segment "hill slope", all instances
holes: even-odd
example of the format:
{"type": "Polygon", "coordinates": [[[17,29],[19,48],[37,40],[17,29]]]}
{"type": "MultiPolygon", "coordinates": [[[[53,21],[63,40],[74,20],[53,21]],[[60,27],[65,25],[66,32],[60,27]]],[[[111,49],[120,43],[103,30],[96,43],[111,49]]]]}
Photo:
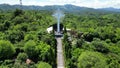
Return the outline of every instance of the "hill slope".
{"type": "Polygon", "coordinates": [[[63,11],[66,12],[79,13],[91,12],[95,13],[93,12],[120,12],[120,10],[119,9],[111,8],[113,9],[109,8],[106,8],[96,9],[84,7],[81,7],[69,4],[65,5],[59,5],[45,6],[33,6],[35,5],[28,6],[22,5],[24,6],[16,5],[12,5],[4,4],[0,4],[0,10],[13,10],[17,8],[20,9],[22,8],[24,10],[42,10],[53,11],[57,9],[58,8],[59,8],[63,11]]]}

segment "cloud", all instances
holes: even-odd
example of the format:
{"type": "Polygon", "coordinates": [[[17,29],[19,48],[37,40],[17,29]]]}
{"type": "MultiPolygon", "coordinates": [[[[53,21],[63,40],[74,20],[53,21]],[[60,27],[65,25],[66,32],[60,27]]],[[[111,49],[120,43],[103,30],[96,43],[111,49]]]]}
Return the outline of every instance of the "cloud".
{"type": "Polygon", "coordinates": [[[3,3],[8,4],[19,4],[19,0],[1,0],[0,3],[1,4],[5,4],[3,3]]]}
{"type": "Polygon", "coordinates": [[[97,8],[104,8],[109,7],[120,8],[120,0],[93,0],[86,2],[82,2],[81,4],[79,3],[73,4],[75,5],[88,7],[97,8]]]}
{"type": "MultiPolygon", "coordinates": [[[[58,1],[54,0],[22,0],[24,6],[25,5],[38,5],[42,6],[47,5],[58,5],[71,4],[79,6],[81,6],[93,8],[102,8],[109,7],[120,8],[120,0],[56,0],[58,1]]],[[[19,0],[10,0],[12,1],[8,0],[4,0],[0,2],[1,4],[4,3],[15,4],[19,4],[19,0]]]]}

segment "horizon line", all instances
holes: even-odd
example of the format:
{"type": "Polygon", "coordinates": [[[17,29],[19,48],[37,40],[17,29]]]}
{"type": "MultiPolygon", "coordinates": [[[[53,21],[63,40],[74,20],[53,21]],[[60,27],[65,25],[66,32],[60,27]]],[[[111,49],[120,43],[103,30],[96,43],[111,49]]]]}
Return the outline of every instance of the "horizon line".
{"type": "MultiPolygon", "coordinates": [[[[96,9],[100,9],[104,8],[102,9],[107,8],[120,9],[120,8],[112,7],[106,7],[96,8],[92,7],[80,6],[73,4],[55,4],[43,5],[36,5],[32,4],[34,5],[30,4],[32,5],[22,4],[24,6],[42,6],[40,7],[49,6],[60,6],[71,5],[79,7],[91,8],[96,9]]],[[[4,4],[9,5],[21,5],[19,4],[11,4],[5,3],[1,3],[0,5],[4,4]]]]}

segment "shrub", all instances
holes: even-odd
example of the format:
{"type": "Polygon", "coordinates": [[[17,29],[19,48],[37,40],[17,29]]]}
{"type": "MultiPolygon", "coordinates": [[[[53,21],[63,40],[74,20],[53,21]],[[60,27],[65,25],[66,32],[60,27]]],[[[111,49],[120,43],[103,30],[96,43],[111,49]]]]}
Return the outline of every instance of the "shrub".
{"type": "Polygon", "coordinates": [[[16,60],[12,68],[28,68],[28,65],[26,63],[22,62],[20,61],[22,60],[16,60]]]}
{"type": "Polygon", "coordinates": [[[29,40],[29,41],[25,43],[25,44],[24,48],[25,54],[26,52],[30,59],[31,58],[32,59],[36,57],[38,53],[37,54],[36,48],[36,44],[33,40],[29,40]]]}
{"type": "Polygon", "coordinates": [[[37,45],[36,49],[39,54],[39,59],[43,61],[47,61],[51,59],[52,57],[50,55],[50,46],[43,42],[41,42],[37,45]]]}
{"type": "Polygon", "coordinates": [[[9,41],[1,40],[0,41],[0,59],[4,60],[4,59],[12,57],[15,52],[15,48],[14,47],[9,41]]]}
{"type": "Polygon", "coordinates": [[[36,38],[38,37],[35,35],[30,34],[26,34],[24,38],[25,41],[34,40],[38,40],[36,38]]]}
{"type": "Polygon", "coordinates": [[[108,53],[109,51],[108,44],[105,43],[107,42],[99,41],[93,41],[92,44],[95,48],[96,51],[103,53],[108,53]]]}
{"type": "Polygon", "coordinates": [[[49,64],[45,62],[40,62],[37,66],[37,68],[51,68],[53,67],[49,64]]]}
{"type": "Polygon", "coordinates": [[[22,61],[26,61],[26,60],[28,57],[26,53],[19,53],[17,57],[17,59],[22,61]]]}
{"type": "Polygon", "coordinates": [[[109,68],[120,68],[120,64],[119,61],[120,63],[120,58],[117,54],[111,53],[110,52],[107,56],[107,61],[109,68]]]}
{"type": "Polygon", "coordinates": [[[106,64],[106,58],[103,57],[102,54],[101,54],[97,52],[91,52],[85,51],[87,52],[84,52],[79,56],[78,61],[78,65],[77,63],[78,68],[103,68],[107,67],[106,64]]]}

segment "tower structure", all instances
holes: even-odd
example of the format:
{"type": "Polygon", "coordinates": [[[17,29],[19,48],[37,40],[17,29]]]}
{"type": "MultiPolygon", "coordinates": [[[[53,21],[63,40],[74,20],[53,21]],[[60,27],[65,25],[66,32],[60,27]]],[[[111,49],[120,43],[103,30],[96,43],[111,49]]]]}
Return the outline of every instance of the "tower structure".
{"type": "Polygon", "coordinates": [[[22,7],[22,0],[20,0],[20,4],[22,7]]]}
{"type": "Polygon", "coordinates": [[[60,20],[63,16],[64,18],[64,15],[60,10],[59,8],[55,13],[55,14],[52,15],[57,19],[57,32],[60,33],[60,20]]]}

